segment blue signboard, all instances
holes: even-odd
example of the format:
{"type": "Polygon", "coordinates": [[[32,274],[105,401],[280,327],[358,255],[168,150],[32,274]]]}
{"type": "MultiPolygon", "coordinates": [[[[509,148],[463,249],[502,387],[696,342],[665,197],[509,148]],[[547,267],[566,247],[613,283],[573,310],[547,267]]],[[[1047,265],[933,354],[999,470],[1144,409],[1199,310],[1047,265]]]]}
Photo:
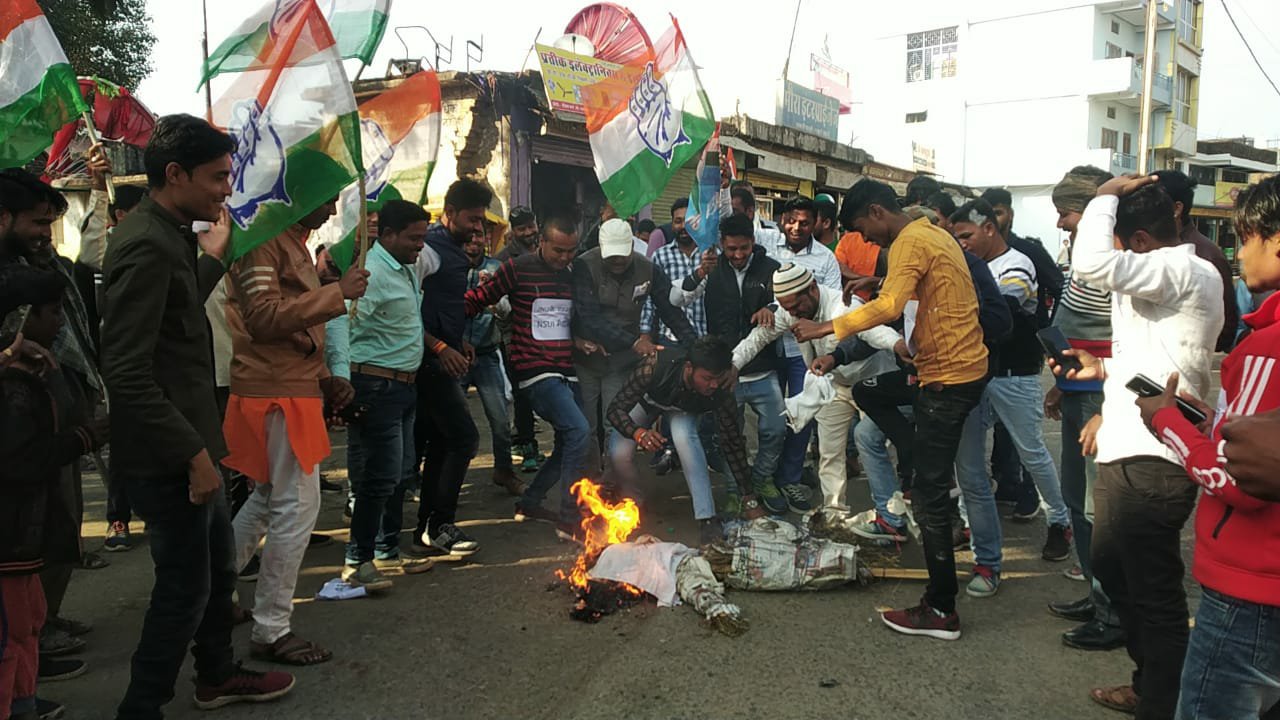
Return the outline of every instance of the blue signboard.
{"type": "Polygon", "coordinates": [[[780,125],[835,141],[838,135],[840,103],[838,99],[823,94],[788,80],[782,80],[778,91],[775,122],[780,125]]]}

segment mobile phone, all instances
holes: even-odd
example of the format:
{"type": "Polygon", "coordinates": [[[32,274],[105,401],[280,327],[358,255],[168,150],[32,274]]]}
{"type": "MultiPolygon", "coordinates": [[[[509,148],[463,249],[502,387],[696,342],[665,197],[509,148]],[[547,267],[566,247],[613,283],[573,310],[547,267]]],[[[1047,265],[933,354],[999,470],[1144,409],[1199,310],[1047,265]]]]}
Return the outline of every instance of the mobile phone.
{"type": "Polygon", "coordinates": [[[1067,371],[1074,370],[1078,371],[1084,368],[1079,359],[1073,356],[1064,355],[1063,353],[1071,348],[1070,344],[1060,328],[1053,326],[1041,329],[1037,333],[1037,337],[1047,357],[1051,358],[1063,368],[1064,375],[1067,371]]]}
{"type": "Polygon", "coordinates": [[[0,337],[12,338],[22,331],[25,325],[31,309],[31,305],[22,305],[12,311],[5,317],[2,325],[0,325],[0,337]]]}
{"type": "MultiPolygon", "coordinates": [[[[1126,388],[1143,398],[1159,396],[1164,393],[1164,387],[1142,374],[1138,374],[1126,383],[1126,388]]],[[[1207,417],[1200,410],[1178,397],[1175,402],[1180,412],[1188,421],[1197,426],[1206,421],[1207,417]]]]}

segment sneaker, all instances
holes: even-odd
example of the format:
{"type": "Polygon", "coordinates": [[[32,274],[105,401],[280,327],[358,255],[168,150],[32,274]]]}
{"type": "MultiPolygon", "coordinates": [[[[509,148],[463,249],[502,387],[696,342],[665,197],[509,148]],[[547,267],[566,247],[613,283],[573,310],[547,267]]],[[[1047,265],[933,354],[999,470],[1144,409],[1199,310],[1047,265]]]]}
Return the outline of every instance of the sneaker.
{"type": "Polygon", "coordinates": [[[431,546],[453,556],[468,556],[476,552],[479,548],[478,542],[468,536],[455,525],[447,523],[439,527],[434,537],[428,538],[424,533],[423,540],[429,540],[431,546]]]}
{"type": "Polygon", "coordinates": [[[345,492],[345,488],[339,483],[333,482],[321,477],[319,483],[320,491],[323,493],[327,493],[332,494],[345,492]]]}
{"type": "Polygon", "coordinates": [[[540,505],[531,507],[518,503],[515,506],[514,520],[518,522],[537,521],[556,523],[560,520],[559,514],[547,509],[540,505]]]}
{"type": "Polygon", "coordinates": [[[1041,508],[1039,495],[1034,491],[1021,494],[1017,502],[1011,515],[1011,519],[1016,522],[1023,523],[1028,523],[1035,519],[1041,512],[1041,508]]]}
{"type": "Polygon", "coordinates": [[[706,546],[724,539],[724,529],[722,524],[719,519],[714,518],[700,520],[700,535],[699,546],[706,546]]]}
{"type": "Polygon", "coordinates": [[[984,598],[993,596],[997,593],[1000,582],[999,575],[990,568],[983,565],[975,565],[973,576],[966,587],[966,592],[969,596],[977,598],[984,598]]]}
{"type": "Polygon", "coordinates": [[[423,542],[424,533],[420,533],[415,531],[408,547],[401,545],[401,550],[402,554],[415,559],[420,558],[437,557],[446,554],[429,543],[423,542]]]}
{"type": "Polygon", "coordinates": [[[65,707],[59,703],[42,698],[36,697],[36,712],[40,720],[57,720],[65,716],[65,707]]]}
{"type": "Polygon", "coordinates": [[[782,485],[779,489],[787,504],[792,511],[801,514],[809,512],[813,509],[809,499],[807,489],[801,484],[782,485]]]}
{"type": "Polygon", "coordinates": [[[243,569],[239,572],[239,580],[246,582],[256,582],[260,569],[260,557],[254,554],[243,569]]]}
{"type": "Polygon", "coordinates": [[[104,550],[111,552],[127,551],[132,549],[133,545],[131,535],[127,524],[119,521],[116,521],[111,523],[103,544],[104,550]]]}
{"type": "Polygon", "coordinates": [[[194,700],[196,707],[202,710],[210,710],[241,702],[265,702],[277,699],[286,695],[293,689],[295,682],[294,676],[288,673],[275,671],[269,672],[255,672],[238,665],[229,679],[220,685],[209,685],[197,679],[194,700]]]}
{"type": "Polygon", "coordinates": [[[1070,580],[1081,582],[1084,582],[1088,580],[1081,566],[1078,564],[1062,571],[1063,576],[1070,580]]]}
{"type": "Polygon", "coordinates": [[[515,474],[511,467],[507,467],[493,469],[492,483],[496,486],[505,489],[508,494],[514,497],[519,497],[524,494],[525,485],[515,474]]]}
{"type": "Polygon", "coordinates": [[[897,632],[909,635],[925,636],[945,640],[958,640],[961,635],[959,618],[955,612],[944,614],[932,608],[923,599],[920,605],[902,610],[890,610],[882,613],[882,622],[897,632]]]}
{"type": "Polygon", "coordinates": [[[45,627],[40,634],[39,643],[39,656],[54,658],[76,653],[84,649],[87,643],[83,639],[75,637],[64,631],[51,627],[45,627]]]}
{"type": "Polygon", "coordinates": [[[1056,562],[1067,560],[1071,554],[1071,544],[1072,532],[1067,526],[1054,524],[1049,526],[1047,539],[1042,552],[1042,558],[1047,561],[1056,562]]]}
{"type": "Polygon", "coordinates": [[[908,539],[906,527],[899,528],[892,525],[877,514],[873,520],[851,523],[849,528],[855,535],[886,545],[892,543],[905,543],[908,539]]]}
{"type": "Polygon", "coordinates": [[[773,481],[765,481],[755,488],[756,496],[768,514],[777,515],[787,512],[788,508],[788,502],[773,481]]]}
{"type": "Polygon", "coordinates": [[[376,592],[389,589],[393,585],[392,581],[381,573],[373,562],[364,562],[357,566],[346,565],[341,576],[342,580],[352,586],[363,587],[370,592],[376,592]]]}
{"type": "Polygon", "coordinates": [[[525,457],[520,464],[520,472],[526,474],[532,474],[537,472],[541,466],[538,460],[532,457],[525,457]]]}
{"type": "Polygon", "coordinates": [[[79,659],[61,659],[43,656],[39,657],[38,676],[39,682],[54,682],[67,680],[81,676],[87,671],[87,663],[79,659]]]}
{"type": "Polygon", "coordinates": [[[45,626],[62,631],[72,636],[80,636],[88,634],[93,630],[93,626],[89,623],[57,616],[50,616],[46,618],[45,626]]]}

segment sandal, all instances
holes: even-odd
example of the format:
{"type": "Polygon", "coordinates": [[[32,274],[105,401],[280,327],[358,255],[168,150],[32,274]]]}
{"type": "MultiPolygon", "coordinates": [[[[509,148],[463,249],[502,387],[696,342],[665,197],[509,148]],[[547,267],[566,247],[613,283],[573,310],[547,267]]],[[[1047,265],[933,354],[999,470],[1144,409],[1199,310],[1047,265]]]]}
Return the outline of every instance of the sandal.
{"type": "Polygon", "coordinates": [[[251,656],[257,660],[296,666],[308,666],[329,661],[332,657],[332,652],[306,640],[301,639],[292,632],[288,632],[269,645],[255,642],[250,642],[251,656]]]}
{"type": "Polygon", "coordinates": [[[1139,699],[1131,684],[1106,688],[1095,688],[1089,692],[1091,699],[1101,705],[1110,709],[1130,714],[1135,714],[1139,699]]]}
{"type": "Polygon", "coordinates": [[[99,570],[107,567],[111,564],[100,556],[100,555],[94,552],[86,552],[82,554],[81,563],[81,568],[87,570],[99,570]]]}

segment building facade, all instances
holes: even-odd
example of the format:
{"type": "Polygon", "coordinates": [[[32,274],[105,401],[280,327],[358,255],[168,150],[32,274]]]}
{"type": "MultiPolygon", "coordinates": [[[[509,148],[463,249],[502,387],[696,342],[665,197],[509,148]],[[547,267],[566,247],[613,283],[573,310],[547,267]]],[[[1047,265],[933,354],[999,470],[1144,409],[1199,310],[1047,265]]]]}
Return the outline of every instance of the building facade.
{"type": "MultiPolygon", "coordinates": [[[[1145,0],[1084,0],[1071,3],[1049,0],[1021,0],[1017,4],[959,0],[925,19],[904,10],[885,36],[868,41],[863,53],[886,61],[864,64],[854,70],[853,84],[864,101],[853,108],[859,144],[881,161],[910,168],[926,157],[943,181],[978,188],[1005,186],[1014,194],[1017,232],[1042,238],[1052,251],[1062,238],[1050,199],[1051,187],[1074,165],[1091,164],[1119,173],[1136,172],[1143,84],[1145,0]]],[[[1158,6],[1152,129],[1153,169],[1173,167],[1195,153],[1203,14],[1200,0],[1164,0],[1158,6]]]]}

